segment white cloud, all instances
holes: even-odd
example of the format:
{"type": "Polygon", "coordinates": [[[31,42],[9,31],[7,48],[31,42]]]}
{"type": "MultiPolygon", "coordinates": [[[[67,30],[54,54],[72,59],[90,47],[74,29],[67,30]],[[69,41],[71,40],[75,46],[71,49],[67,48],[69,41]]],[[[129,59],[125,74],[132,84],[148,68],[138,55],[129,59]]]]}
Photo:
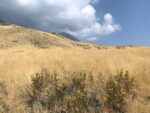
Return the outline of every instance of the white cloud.
{"type": "Polygon", "coordinates": [[[100,23],[96,21],[95,20],[91,26],[84,27],[83,29],[79,29],[78,31],[71,33],[74,34],[76,36],[80,35],[81,33],[82,35],[82,37],[86,38],[99,36],[102,35],[108,35],[115,32],[120,30],[120,28],[121,30],[120,25],[116,24],[114,24],[112,15],[108,13],[104,15],[104,22],[102,23],[100,23]]]}
{"type": "Polygon", "coordinates": [[[94,4],[99,2],[101,0],[91,0],[91,4],[92,2],[94,4]]]}
{"type": "MultiPolygon", "coordinates": [[[[104,15],[104,22],[100,23],[97,16],[96,15],[96,10],[92,5],[92,3],[96,3],[100,0],[10,0],[4,0],[0,2],[0,16],[4,16],[7,20],[9,20],[25,25],[34,26],[34,27],[39,29],[52,31],[61,32],[68,32],[73,34],[78,37],[83,38],[97,37],[101,35],[107,35],[117,31],[121,28],[120,27],[119,25],[114,23],[114,21],[112,15],[108,13],[104,15]]],[[[95,38],[91,38],[91,40],[93,39],[95,38]]]]}
{"type": "Polygon", "coordinates": [[[113,24],[113,18],[111,14],[109,13],[108,13],[104,15],[104,20],[106,23],[107,24],[113,24]]]}
{"type": "Polygon", "coordinates": [[[96,41],[100,38],[96,37],[91,37],[86,39],[89,41],[96,41]]]}

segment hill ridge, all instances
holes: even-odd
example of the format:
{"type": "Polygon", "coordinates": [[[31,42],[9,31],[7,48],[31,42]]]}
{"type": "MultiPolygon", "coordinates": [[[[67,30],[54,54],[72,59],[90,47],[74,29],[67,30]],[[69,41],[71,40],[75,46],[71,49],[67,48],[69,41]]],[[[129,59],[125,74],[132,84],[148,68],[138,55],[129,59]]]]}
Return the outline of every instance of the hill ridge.
{"type": "Polygon", "coordinates": [[[73,47],[77,48],[77,47],[85,49],[96,48],[100,49],[101,48],[106,48],[106,46],[94,44],[87,43],[74,41],[67,38],[63,36],[56,34],[46,32],[37,30],[30,28],[28,28],[21,26],[13,24],[5,25],[0,25],[0,48],[2,48],[13,47],[22,45],[23,46],[33,46],[41,48],[48,48],[53,46],[65,48],[73,48],[73,47]]]}

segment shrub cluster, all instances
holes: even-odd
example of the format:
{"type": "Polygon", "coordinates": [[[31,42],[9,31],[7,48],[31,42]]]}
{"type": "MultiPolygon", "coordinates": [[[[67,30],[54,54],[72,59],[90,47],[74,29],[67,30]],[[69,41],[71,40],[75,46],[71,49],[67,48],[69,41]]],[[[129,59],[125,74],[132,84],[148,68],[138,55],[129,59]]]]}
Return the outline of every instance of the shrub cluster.
{"type": "Polygon", "coordinates": [[[73,73],[68,77],[65,79],[58,79],[58,74],[56,73],[51,74],[45,69],[44,68],[41,72],[37,73],[32,77],[32,81],[31,85],[28,86],[23,97],[27,106],[31,108],[32,113],[36,112],[34,107],[40,106],[41,111],[46,110],[50,113],[100,113],[105,111],[109,111],[106,109],[111,109],[112,111],[113,112],[124,113],[126,104],[125,102],[125,98],[130,95],[133,95],[134,83],[134,79],[129,77],[128,73],[123,74],[123,72],[119,73],[115,76],[110,78],[105,82],[103,82],[101,73],[97,78],[99,79],[97,79],[93,78],[93,76],[83,72],[73,73]]]}
{"type": "Polygon", "coordinates": [[[135,79],[130,77],[129,78],[129,73],[127,72],[123,73],[123,71],[121,71],[114,76],[110,77],[106,84],[106,89],[105,87],[107,99],[106,103],[108,107],[109,107],[115,111],[119,113],[125,113],[126,111],[126,107],[127,103],[125,99],[130,96],[130,97],[134,98],[136,93],[135,90],[135,79]]]}
{"type": "Polygon", "coordinates": [[[43,37],[42,38],[40,37],[32,37],[28,39],[30,43],[34,46],[38,48],[48,48],[50,44],[51,46],[52,42],[51,44],[49,40],[47,37],[47,36],[43,37]]]}
{"type": "Polygon", "coordinates": [[[76,47],[80,47],[84,49],[91,49],[91,46],[88,44],[78,43],[74,43],[72,44],[76,47]]]}
{"type": "Polygon", "coordinates": [[[8,113],[9,111],[9,107],[6,101],[7,95],[8,94],[6,90],[6,87],[3,82],[0,82],[0,113],[8,113]]]}

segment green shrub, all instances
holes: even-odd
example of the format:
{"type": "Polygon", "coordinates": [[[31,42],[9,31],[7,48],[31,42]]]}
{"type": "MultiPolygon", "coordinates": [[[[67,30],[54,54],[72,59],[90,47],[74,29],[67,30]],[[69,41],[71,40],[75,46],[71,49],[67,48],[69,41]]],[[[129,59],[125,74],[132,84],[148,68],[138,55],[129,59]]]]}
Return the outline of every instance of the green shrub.
{"type": "Polygon", "coordinates": [[[106,111],[106,109],[111,109],[115,112],[122,113],[124,113],[126,109],[125,108],[127,103],[125,102],[125,98],[128,96],[133,96],[134,92],[133,93],[135,80],[133,78],[129,77],[129,75],[130,74],[121,72],[116,75],[117,76],[111,77],[105,82],[105,81],[102,74],[100,73],[97,78],[96,80],[91,73],[88,74],[84,72],[77,72],[68,74],[67,76],[70,76],[63,79],[58,79],[58,75],[55,71],[52,75],[45,69],[44,68],[41,72],[37,73],[32,77],[32,81],[31,85],[28,86],[23,97],[27,106],[31,108],[31,113],[36,113],[35,108],[36,110],[38,105],[41,111],[45,110],[49,112],[50,113],[100,113],[104,111],[106,111]]]}
{"type": "Polygon", "coordinates": [[[42,109],[47,110],[51,113],[88,113],[86,112],[95,113],[99,113],[101,109],[100,102],[100,101],[97,94],[88,90],[88,85],[87,80],[86,73],[72,73],[71,77],[67,78],[66,80],[62,80],[57,78],[57,73],[49,74],[47,70],[46,71],[45,69],[40,72],[35,74],[36,75],[32,77],[32,84],[28,87],[27,88],[26,92],[23,97],[27,105],[31,108],[32,112],[36,112],[34,110],[34,106],[38,104],[40,104],[41,107],[42,105],[42,109]]]}
{"type": "Polygon", "coordinates": [[[6,102],[7,94],[8,94],[6,90],[6,85],[5,87],[4,83],[0,82],[0,113],[8,113],[9,111],[9,107],[7,103],[6,102]]]}
{"type": "Polygon", "coordinates": [[[53,44],[49,41],[49,40],[47,36],[43,37],[32,37],[28,38],[28,41],[34,46],[38,48],[44,48],[42,49],[47,48],[51,45],[53,44]]]}
{"type": "Polygon", "coordinates": [[[119,73],[112,77],[107,81],[105,91],[106,89],[107,100],[106,102],[107,106],[114,110],[115,112],[116,113],[116,112],[121,113],[125,113],[126,111],[126,107],[127,103],[126,103],[125,99],[130,96],[131,97],[133,97],[135,94],[134,89],[135,91],[135,79],[132,77],[130,77],[128,72],[124,73],[122,72],[124,71],[120,71],[119,73]]]}

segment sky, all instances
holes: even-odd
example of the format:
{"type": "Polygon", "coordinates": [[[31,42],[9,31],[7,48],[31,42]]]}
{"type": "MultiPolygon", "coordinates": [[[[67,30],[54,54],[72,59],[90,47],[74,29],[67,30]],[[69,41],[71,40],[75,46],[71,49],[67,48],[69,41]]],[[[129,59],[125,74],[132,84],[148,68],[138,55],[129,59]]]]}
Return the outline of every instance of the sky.
{"type": "Polygon", "coordinates": [[[100,44],[116,46],[117,45],[133,45],[150,46],[150,12],[150,6],[149,8],[150,0],[0,0],[0,19],[11,23],[18,24],[23,26],[50,32],[65,32],[69,33],[73,35],[82,41],[90,42],[100,44]]]}
{"type": "Polygon", "coordinates": [[[98,13],[97,14],[98,16],[102,16],[104,13],[108,12],[112,14],[116,22],[121,25],[121,30],[110,35],[104,36],[100,36],[100,40],[96,42],[98,43],[102,43],[108,45],[137,45],[146,46],[150,46],[150,0],[102,0],[97,4],[95,6],[98,13]]]}

